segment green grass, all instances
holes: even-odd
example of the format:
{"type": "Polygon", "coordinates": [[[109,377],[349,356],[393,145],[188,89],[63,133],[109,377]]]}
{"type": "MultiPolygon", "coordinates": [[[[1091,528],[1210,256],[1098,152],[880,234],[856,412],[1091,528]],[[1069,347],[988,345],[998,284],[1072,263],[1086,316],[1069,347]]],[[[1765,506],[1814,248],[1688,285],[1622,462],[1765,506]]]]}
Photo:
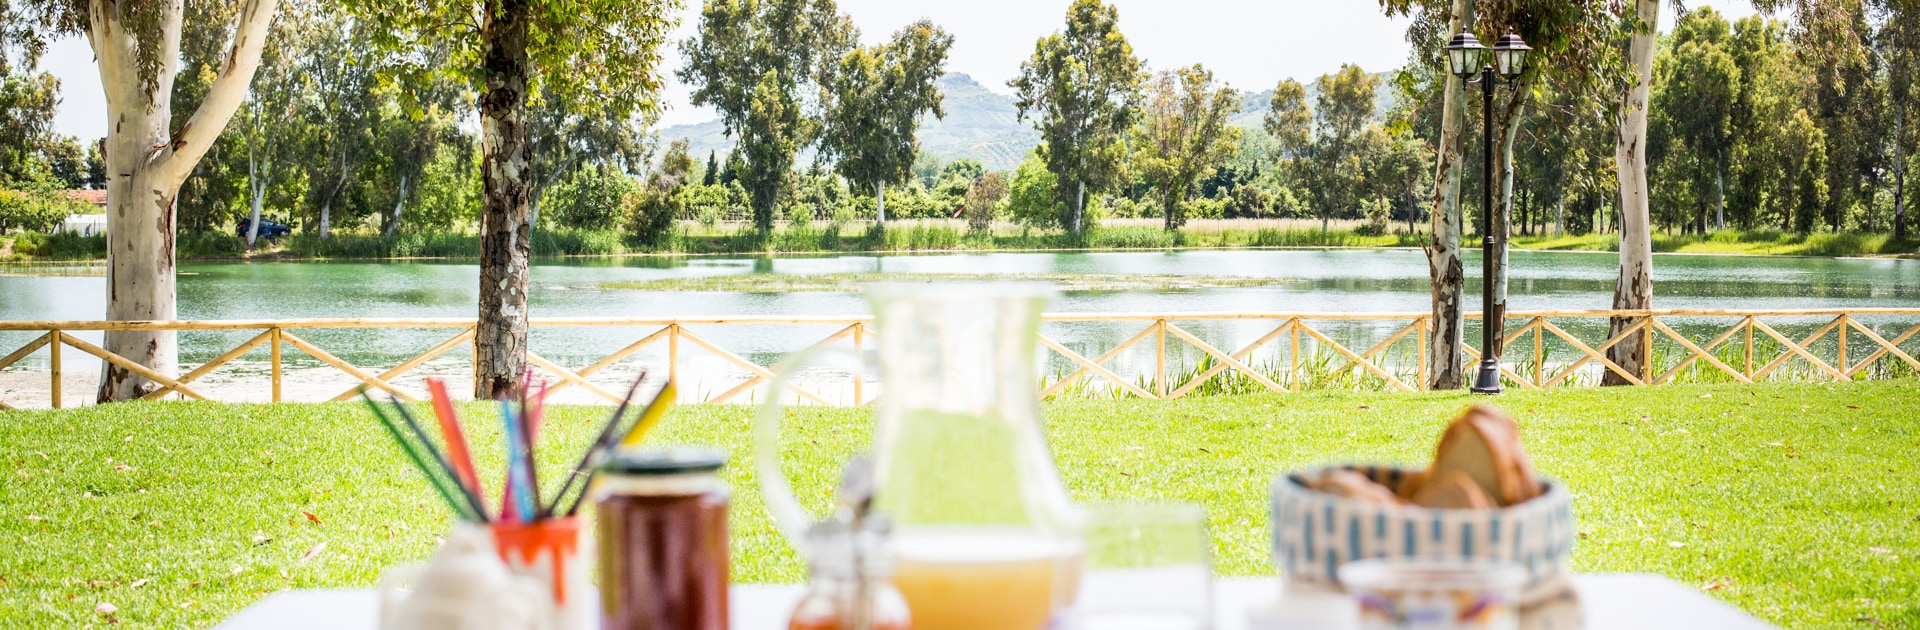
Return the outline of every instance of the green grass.
{"type": "MultiPolygon", "coordinates": [[[[273,591],[292,588],[371,586],[385,567],[424,558],[450,519],[365,411],[354,405],[239,405],[158,403],[60,411],[0,413],[0,450],[10,467],[0,492],[0,618],[24,627],[76,626],[106,621],[91,611],[102,601],[118,606],[114,621],[138,627],[208,626],[273,591]]],[[[1522,420],[1536,465],[1571,488],[1580,525],[1573,568],[1586,572],[1655,572],[1694,587],[1724,583],[1710,595],[1788,627],[1920,626],[1920,487],[1911,482],[1920,464],[1920,380],[1853,384],[1678,385],[1647,389],[1578,389],[1511,393],[1497,402],[1522,420]]],[[[1476,399],[1457,393],[1400,394],[1315,392],[1290,395],[1217,396],[1173,402],[1068,399],[1044,407],[1051,444],[1076,499],[1161,498],[1197,502],[1208,508],[1218,570],[1224,575],[1269,575],[1267,485],[1276,472],[1330,462],[1419,462],[1428,458],[1443,422],[1476,399]]],[[[659,429],[662,442],[718,445],[735,454],[725,474],[733,489],[734,577],[743,582],[800,581],[803,570],[772,529],[749,469],[751,409],[734,405],[678,408],[659,429]]],[[[870,438],[869,410],[796,409],[785,459],[801,497],[817,509],[825,505],[838,462],[870,438]]],[[[545,428],[549,472],[586,440],[605,408],[557,408],[545,428]]],[[[478,422],[472,425],[483,467],[498,471],[498,436],[478,422]]]]}
{"type": "MultiPolygon", "coordinates": [[[[1728,230],[1706,235],[1674,235],[1657,233],[1653,235],[1653,252],[1670,253],[1812,256],[1835,257],[1886,255],[1913,255],[1920,246],[1920,242],[1895,240],[1888,234],[1820,233],[1802,235],[1772,231],[1746,231],[1728,230]]],[[[1614,233],[1558,236],[1520,236],[1513,239],[1514,246],[1521,249],[1566,251],[1618,251],[1618,237],[1614,233]]]]}

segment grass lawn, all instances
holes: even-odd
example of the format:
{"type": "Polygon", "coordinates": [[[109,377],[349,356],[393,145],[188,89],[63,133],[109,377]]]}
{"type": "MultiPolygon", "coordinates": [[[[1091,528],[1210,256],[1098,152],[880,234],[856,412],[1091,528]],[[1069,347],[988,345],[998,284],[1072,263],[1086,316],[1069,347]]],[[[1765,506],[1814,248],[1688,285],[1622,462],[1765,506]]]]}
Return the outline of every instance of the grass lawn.
{"type": "MultiPolygon", "coordinates": [[[[367,414],[356,405],[240,405],[156,403],[61,411],[0,413],[0,452],[8,467],[0,487],[0,626],[64,627],[111,621],[134,626],[208,626],[275,590],[372,584],[384,567],[425,557],[450,518],[367,414]],[[118,608],[110,617],[93,612],[103,602],[118,608]]],[[[1498,402],[1521,419],[1538,468],[1570,485],[1580,526],[1574,569],[1588,572],[1643,571],[1664,574],[1785,627],[1920,626],[1920,427],[1920,380],[1836,385],[1772,384],[1513,393],[1498,402]]],[[[1209,511],[1219,572],[1230,576],[1269,574],[1266,485],[1278,471],[1329,462],[1418,462],[1427,458],[1443,422],[1475,400],[1463,394],[1312,393],[1193,399],[1167,403],[1130,400],[1060,401],[1045,407],[1053,447],[1070,488],[1080,498],[1170,498],[1203,503],[1209,511]]],[[[750,474],[748,407],[697,405],[676,410],[658,432],[661,441],[718,445],[730,449],[736,580],[799,581],[803,571],[772,530],[750,474]]],[[[868,410],[802,410],[790,419],[788,463],[801,495],[822,506],[840,460],[870,435],[868,410]]],[[[544,470],[556,471],[590,435],[606,408],[558,408],[547,423],[544,470]]],[[[473,425],[485,463],[499,469],[497,433],[473,425]]]]}

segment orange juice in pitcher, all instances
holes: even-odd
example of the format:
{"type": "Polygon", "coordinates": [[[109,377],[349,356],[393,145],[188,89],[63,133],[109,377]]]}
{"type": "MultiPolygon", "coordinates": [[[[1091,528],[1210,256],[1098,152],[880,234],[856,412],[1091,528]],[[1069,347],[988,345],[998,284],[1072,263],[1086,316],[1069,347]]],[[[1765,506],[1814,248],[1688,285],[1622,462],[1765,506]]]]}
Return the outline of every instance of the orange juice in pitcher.
{"type": "MultiPolygon", "coordinates": [[[[1055,294],[1049,287],[1011,283],[877,284],[866,291],[875,316],[881,396],[876,400],[872,509],[893,523],[894,584],[908,603],[915,630],[1044,630],[1073,601],[1084,547],[1079,514],[1067,495],[1042,432],[1038,408],[1037,335],[1042,309],[1055,294]]],[[[799,541],[809,519],[794,499],[779,468],[778,428],[785,415],[773,395],[760,417],[760,478],[769,506],[790,540],[799,541]]],[[[802,355],[785,366],[772,391],[784,391],[786,380],[810,355],[802,355]]]]}

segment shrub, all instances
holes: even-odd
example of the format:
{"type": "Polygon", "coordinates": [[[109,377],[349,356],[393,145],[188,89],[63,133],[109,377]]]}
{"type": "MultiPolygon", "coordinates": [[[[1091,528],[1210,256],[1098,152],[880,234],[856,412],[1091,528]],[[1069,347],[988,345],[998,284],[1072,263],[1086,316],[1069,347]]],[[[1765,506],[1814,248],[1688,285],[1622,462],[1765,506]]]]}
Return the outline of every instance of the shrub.
{"type": "Polygon", "coordinates": [[[548,192],[542,220],[546,225],[595,230],[612,229],[623,217],[626,197],[639,189],[633,177],[604,165],[596,164],[576,169],[567,178],[548,192]]]}
{"type": "Polygon", "coordinates": [[[1004,176],[997,172],[986,174],[974,179],[965,196],[965,217],[971,230],[977,233],[984,233],[990,231],[1001,204],[1008,192],[1008,185],[1004,176]]]}
{"type": "Polygon", "coordinates": [[[1062,218],[1069,211],[1055,199],[1056,180],[1037,156],[1031,156],[1019,166],[1009,187],[1009,194],[1006,210],[1012,219],[1024,225],[1039,229],[1065,227],[1062,218]]]}

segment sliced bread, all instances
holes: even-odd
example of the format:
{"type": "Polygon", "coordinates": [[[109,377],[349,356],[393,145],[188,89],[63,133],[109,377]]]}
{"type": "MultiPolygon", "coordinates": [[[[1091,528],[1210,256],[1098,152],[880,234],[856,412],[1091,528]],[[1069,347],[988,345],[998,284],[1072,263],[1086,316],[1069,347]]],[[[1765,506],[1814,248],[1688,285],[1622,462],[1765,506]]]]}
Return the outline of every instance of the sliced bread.
{"type": "Polygon", "coordinates": [[[1451,473],[1461,474],[1473,482],[1499,506],[1513,505],[1537,497],[1541,489],[1521,442],[1518,425],[1510,418],[1491,407],[1477,406],[1470,409],[1447,428],[1439,444],[1427,484],[1432,483],[1451,473]]]}
{"type": "Polygon", "coordinates": [[[1428,480],[1412,499],[1412,503],[1423,507],[1443,509],[1471,509],[1480,510],[1497,508],[1497,504],[1476,482],[1465,474],[1458,471],[1449,471],[1428,480]]]}

